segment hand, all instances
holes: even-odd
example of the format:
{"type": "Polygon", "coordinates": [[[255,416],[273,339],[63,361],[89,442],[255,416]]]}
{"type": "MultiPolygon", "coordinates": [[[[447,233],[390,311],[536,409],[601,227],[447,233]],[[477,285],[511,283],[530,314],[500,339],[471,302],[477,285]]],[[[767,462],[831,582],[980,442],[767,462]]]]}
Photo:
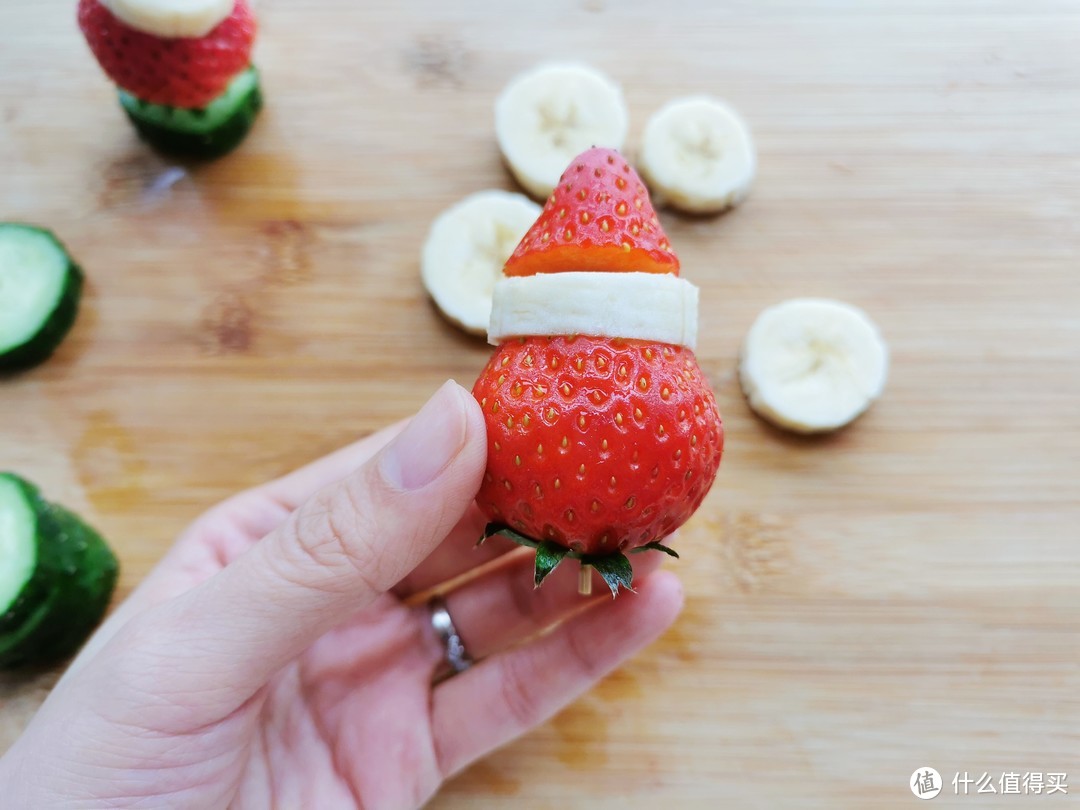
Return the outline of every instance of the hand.
{"type": "Polygon", "coordinates": [[[201,517],[84,648],[23,735],[0,762],[0,787],[6,808],[102,807],[399,808],[419,806],[447,779],[485,754],[541,723],[670,626],[681,606],[680,584],[671,573],[648,574],[659,554],[636,558],[637,592],[612,600],[598,578],[589,600],[576,595],[576,571],[567,563],[534,592],[529,558],[497,538],[475,548],[484,521],[471,503],[485,468],[486,442],[482,414],[469,393],[448,382],[410,422],[386,430],[272,483],[240,494],[201,517]],[[429,610],[413,597],[488,562],[490,566],[447,594],[447,606],[470,654],[481,663],[433,687],[445,651],[430,627],[429,610]],[[539,630],[565,618],[558,629],[522,644],[539,630]]]}

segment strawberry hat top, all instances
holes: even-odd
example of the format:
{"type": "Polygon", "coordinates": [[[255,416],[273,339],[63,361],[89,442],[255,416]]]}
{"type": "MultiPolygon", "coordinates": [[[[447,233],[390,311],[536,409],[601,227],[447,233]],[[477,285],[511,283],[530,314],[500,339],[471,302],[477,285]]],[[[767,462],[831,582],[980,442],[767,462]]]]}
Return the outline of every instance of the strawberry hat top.
{"type": "Polygon", "coordinates": [[[578,156],[564,173],[537,220],[526,234],[504,266],[505,276],[522,276],[573,271],[638,272],[678,275],[680,263],[658,220],[647,190],[637,173],[617,150],[595,147],[578,156]]]}

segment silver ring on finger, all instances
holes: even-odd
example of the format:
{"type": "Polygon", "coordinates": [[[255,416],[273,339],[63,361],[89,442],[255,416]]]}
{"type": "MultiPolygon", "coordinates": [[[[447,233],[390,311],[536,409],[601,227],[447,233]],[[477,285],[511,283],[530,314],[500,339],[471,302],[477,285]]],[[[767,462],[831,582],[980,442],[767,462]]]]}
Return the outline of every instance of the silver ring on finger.
{"type": "Polygon", "coordinates": [[[431,626],[443,647],[443,667],[436,671],[433,681],[437,683],[459,674],[469,668],[473,663],[455,626],[443,598],[436,596],[428,602],[431,626]]]}

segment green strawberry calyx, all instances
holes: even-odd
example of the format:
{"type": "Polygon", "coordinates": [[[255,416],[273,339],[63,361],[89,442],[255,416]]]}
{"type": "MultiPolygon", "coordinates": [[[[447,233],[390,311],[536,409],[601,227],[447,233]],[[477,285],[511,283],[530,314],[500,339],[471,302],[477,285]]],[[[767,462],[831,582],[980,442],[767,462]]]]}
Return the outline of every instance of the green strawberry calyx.
{"type": "MultiPolygon", "coordinates": [[[[547,576],[566,558],[578,559],[583,567],[590,566],[598,572],[610,589],[613,598],[617,596],[620,588],[632,591],[633,571],[628,557],[619,550],[603,555],[578,553],[547,540],[536,540],[520,533],[505,524],[490,522],[486,526],[477,546],[492,536],[502,536],[520,545],[535,549],[534,587],[539,587],[547,576]]],[[[659,542],[655,541],[633,549],[628,553],[639,553],[645,551],[659,551],[676,558],[680,557],[675,551],[659,542]]]]}

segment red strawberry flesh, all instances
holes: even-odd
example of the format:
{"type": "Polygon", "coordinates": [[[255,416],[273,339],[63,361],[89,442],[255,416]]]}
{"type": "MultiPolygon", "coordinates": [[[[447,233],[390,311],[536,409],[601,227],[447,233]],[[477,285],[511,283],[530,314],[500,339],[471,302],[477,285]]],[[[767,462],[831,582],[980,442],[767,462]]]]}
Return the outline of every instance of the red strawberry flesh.
{"type": "Polygon", "coordinates": [[[156,104],[195,109],[204,107],[224,92],[230,81],[249,65],[257,25],[247,0],[238,0],[229,16],[205,36],[197,38],[164,38],[137,30],[122,22],[97,0],[80,0],[78,8],[79,25],[94,55],[105,72],[118,86],[141,100],[156,104]]]}
{"type": "Polygon", "coordinates": [[[634,169],[613,149],[593,148],[576,158],[561,178],[538,219],[519,244],[505,266],[504,273],[509,276],[523,276],[541,273],[576,271],[678,273],[679,261],[660,225],[646,189],[634,169]]]}
{"type": "Polygon", "coordinates": [[[488,431],[488,467],[476,502],[493,519],[537,540],[549,540],[583,554],[605,554],[661,540],[685,522],[699,506],[715,478],[722,454],[723,429],[714,398],[691,351],[679,347],[642,341],[576,337],[534,337],[509,342],[499,347],[472,390],[482,407],[488,431]]]}

